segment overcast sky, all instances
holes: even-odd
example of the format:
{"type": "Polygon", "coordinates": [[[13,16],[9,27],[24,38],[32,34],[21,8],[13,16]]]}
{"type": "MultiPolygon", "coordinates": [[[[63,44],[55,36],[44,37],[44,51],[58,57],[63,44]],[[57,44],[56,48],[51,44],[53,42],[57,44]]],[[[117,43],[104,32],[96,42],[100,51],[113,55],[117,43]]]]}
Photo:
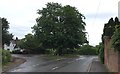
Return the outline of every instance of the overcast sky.
{"type": "Polygon", "coordinates": [[[43,9],[41,8],[46,6],[44,5],[48,3],[46,2],[55,2],[60,3],[64,6],[65,5],[70,5],[76,7],[79,11],[81,13],[87,18],[85,19],[86,25],[86,33],[87,31],[89,35],[89,39],[90,45],[94,45],[99,44],[100,41],[101,43],[101,34],[103,33],[103,29],[104,23],[107,23],[110,18],[118,16],[118,1],[120,0],[0,0],[0,17],[6,17],[9,22],[10,28],[9,30],[11,34],[12,32],[14,36],[20,38],[20,39],[24,37],[25,34],[31,33],[32,29],[31,28],[36,22],[35,20],[38,16],[38,14],[36,14],[38,9],[43,9]]]}

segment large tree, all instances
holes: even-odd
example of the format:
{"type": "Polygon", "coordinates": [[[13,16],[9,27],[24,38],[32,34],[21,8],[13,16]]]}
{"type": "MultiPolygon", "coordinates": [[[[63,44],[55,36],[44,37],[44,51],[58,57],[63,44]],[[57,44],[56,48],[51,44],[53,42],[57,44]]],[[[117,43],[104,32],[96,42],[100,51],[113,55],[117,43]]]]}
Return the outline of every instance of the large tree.
{"type": "Polygon", "coordinates": [[[1,21],[2,19],[2,45],[6,44],[9,45],[10,44],[10,40],[12,40],[13,36],[10,32],[9,34],[8,28],[9,30],[9,24],[6,18],[2,18],[1,21]]]}
{"type": "Polygon", "coordinates": [[[69,5],[63,6],[61,4],[55,3],[49,3],[45,5],[48,7],[41,9],[43,10],[38,10],[38,14],[40,15],[36,20],[37,24],[32,27],[36,38],[37,38],[40,43],[41,43],[43,44],[41,45],[47,49],[48,48],[57,49],[58,53],[58,54],[62,54],[62,50],[65,49],[73,49],[78,47],[84,43],[87,42],[86,36],[84,30],[85,32],[85,22],[82,20],[85,18],[76,8],[69,5]]]}

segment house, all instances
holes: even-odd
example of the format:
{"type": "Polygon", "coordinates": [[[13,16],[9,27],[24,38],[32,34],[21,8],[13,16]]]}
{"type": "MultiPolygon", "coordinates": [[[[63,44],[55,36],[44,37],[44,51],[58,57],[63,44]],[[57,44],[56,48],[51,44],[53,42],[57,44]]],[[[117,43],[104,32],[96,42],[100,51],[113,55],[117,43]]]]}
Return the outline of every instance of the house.
{"type": "Polygon", "coordinates": [[[17,50],[23,51],[21,50],[23,49],[20,49],[17,45],[17,44],[20,40],[19,41],[17,37],[14,41],[14,39],[10,41],[10,44],[9,45],[5,44],[4,43],[4,48],[5,50],[9,50],[11,52],[17,50]]]}

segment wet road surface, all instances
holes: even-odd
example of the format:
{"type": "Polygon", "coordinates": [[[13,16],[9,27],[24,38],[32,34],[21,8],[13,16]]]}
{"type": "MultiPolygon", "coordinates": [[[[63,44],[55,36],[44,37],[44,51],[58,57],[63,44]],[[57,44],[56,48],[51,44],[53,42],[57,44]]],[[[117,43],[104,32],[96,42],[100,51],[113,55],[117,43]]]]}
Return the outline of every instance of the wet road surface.
{"type": "Polygon", "coordinates": [[[7,72],[87,72],[88,68],[90,64],[94,58],[99,58],[96,56],[80,55],[79,57],[75,58],[66,58],[51,60],[45,56],[43,55],[14,55],[12,56],[20,57],[26,59],[26,62],[17,67],[10,70],[7,72]]]}

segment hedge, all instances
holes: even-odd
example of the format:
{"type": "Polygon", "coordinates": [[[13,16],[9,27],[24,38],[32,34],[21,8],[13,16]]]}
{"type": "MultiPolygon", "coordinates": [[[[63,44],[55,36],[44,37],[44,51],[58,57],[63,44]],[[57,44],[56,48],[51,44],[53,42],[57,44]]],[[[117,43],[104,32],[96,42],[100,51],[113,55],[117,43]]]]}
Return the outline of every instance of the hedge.
{"type": "Polygon", "coordinates": [[[94,47],[89,45],[83,45],[79,50],[79,54],[84,55],[97,55],[98,54],[97,51],[99,50],[94,47]]]}

